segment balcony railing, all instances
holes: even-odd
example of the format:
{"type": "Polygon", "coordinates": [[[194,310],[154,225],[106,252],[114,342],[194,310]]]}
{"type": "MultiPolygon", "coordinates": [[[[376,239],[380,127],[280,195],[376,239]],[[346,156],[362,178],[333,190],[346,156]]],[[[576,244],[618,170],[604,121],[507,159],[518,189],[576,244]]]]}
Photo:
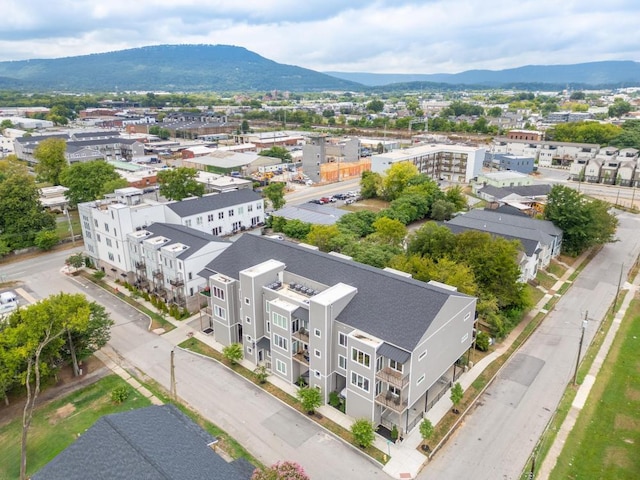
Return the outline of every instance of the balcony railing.
{"type": "Polygon", "coordinates": [[[381,393],[380,395],[376,396],[375,400],[376,402],[392,409],[397,412],[403,412],[407,407],[408,403],[406,398],[403,399],[402,397],[394,394],[390,391],[386,391],[381,393]]]}
{"type": "Polygon", "coordinates": [[[145,269],[146,266],[144,262],[138,261],[136,261],[135,264],[136,269],[141,270],[145,269]]]}
{"type": "Polygon", "coordinates": [[[301,350],[293,356],[293,359],[305,365],[309,365],[309,351],[307,350],[301,350]]]}
{"type": "Polygon", "coordinates": [[[405,387],[409,382],[409,375],[387,367],[386,367],[376,373],[376,378],[392,385],[401,389],[405,387]]]}
{"type": "Polygon", "coordinates": [[[154,278],[158,279],[162,279],[163,278],[163,274],[161,270],[155,270],[153,273],[154,278]]]}
{"type": "Polygon", "coordinates": [[[309,332],[308,330],[304,328],[300,328],[300,329],[293,333],[293,337],[303,342],[304,343],[308,343],[309,341],[309,332]]]}
{"type": "Polygon", "coordinates": [[[184,281],[180,278],[175,278],[177,279],[170,279],[169,282],[172,286],[177,287],[183,286],[184,285],[184,281]]]}

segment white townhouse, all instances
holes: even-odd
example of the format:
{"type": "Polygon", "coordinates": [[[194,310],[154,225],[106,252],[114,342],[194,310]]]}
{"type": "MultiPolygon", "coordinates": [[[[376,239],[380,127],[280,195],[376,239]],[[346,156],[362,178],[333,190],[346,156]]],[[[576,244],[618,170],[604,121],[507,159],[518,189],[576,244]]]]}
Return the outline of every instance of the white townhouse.
{"type": "Polygon", "coordinates": [[[264,224],[264,201],[259,194],[249,189],[244,189],[218,194],[213,194],[185,199],[179,202],[166,203],[166,223],[180,224],[207,233],[217,236],[233,234],[242,231],[264,224]]]}

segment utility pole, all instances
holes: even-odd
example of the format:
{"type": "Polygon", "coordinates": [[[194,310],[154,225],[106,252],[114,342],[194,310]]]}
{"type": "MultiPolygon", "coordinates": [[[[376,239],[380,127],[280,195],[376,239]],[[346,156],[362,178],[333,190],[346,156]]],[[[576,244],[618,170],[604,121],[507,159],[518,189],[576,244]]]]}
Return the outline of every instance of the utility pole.
{"type": "Polygon", "coordinates": [[[75,247],[75,238],[68,208],[66,208],[65,207],[64,212],[66,215],[68,221],[69,229],[72,241],[72,243],[75,247]]]}
{"type": "Polygon", "coordinates": [[[616,292],[615,298],[612,307],[612,314],[615,313],[615,309],[616,307],[621,287],[623,272],[624,267],[624,263],[621,265],[619,279],[616,292]]]}
{"type": "Polygon", "coordinates": [[[175,375],[175,362],[174,364],[175,349],[172,349],[170,353],[170,395],[175,402],[177,399],[177,395],[175,375]]]}
{"type": "Polygon", "coordinates": [[[580,363],[580,359],[584,338],[586,328],[588,320],[587,319],[588,315],[588,311],[585,312],[585,317],[582,323],[582,329],[579,343],[578,356],[577,354],[576,366],[574,374],[573,383],[575,386],[577,383],[577,378],[578,370],[580,363]]]}

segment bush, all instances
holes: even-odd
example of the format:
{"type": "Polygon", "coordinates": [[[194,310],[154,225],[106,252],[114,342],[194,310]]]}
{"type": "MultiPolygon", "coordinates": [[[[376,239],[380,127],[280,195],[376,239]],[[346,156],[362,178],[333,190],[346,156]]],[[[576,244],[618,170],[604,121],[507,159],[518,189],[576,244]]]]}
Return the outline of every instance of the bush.
{"type": "Polygon", "coordinates": [[[479,331],[476,336],[475,348],[479,350],[480,351],[484,352],[488,351],[490,344],[490,337],[486,332],[480,331],[479,331]]]}
{"type": "Polygon", "coordinates": [[[125,402],[128,398],[131,392],[130,388],[124,385],[115,388],[111,393],[111,399],[113,403],[118,404],[125,402]]]}
{"type": "Polygon", "coordinates": [[[338,393],[334,391],[333,391],[329,393],[329,405],[330,405],[335,408],[339,408],[341,401],[341,400],[338,393]]]}
{"type": "Polygon", "coordinates": [[[259,384],[263,384],[266,383],[268,376],[268,372],[265,366],[264,365],[260,365],[254,370],[254,374],[256,375],[257,380],[259,384]]]}
{"type": "Polygon", "coordinates": [[[391,431],[391,438],[394,442],[398,439],[399,435],[398,429],[396,425],[393,425],[393,427],[391,431]]]}
{"type": "Polygon", "coordinates": [[[453,404],[453,413],[459,413],[458,406],[462,399],[464,394],[461,384],[458,382],[452,387],[451,391],[450,398],[453,404]]]}
{"type": "Polygon", "coordinates": [[[47,230],[42,230],[35,235],[34,244],[39,248],[46,251],[51,249],[58,244],[60,239],[58,235],[55,231],[47,230]]]}
{"type": "Polygon", "coordinates": [[[316,408],[318,408],[322,403],[322,398],[320,390],[312,387],[300,387],[297,392],[297,396],[301,403],[304,410],[310,414],[314,413],[316,408]]]}
{"type": "Polygon", "coordinates": [[[233,365],[237,364],[243,357],[243,353],[242,346],[238,343],[233,343],[223,348],[222,352],[225,358],[233,365]]]}
{"type": "Polygon", "coordinates": [[[105,272],[101,270],[96,270],[92,275],[95,280],[100,280],[104,278],[106,274],[105,273],[105,272]]]}
{"type": "Polygon", "coordinates": [[[357,444],[363,448],[367,448],[373,444],[375,431],[372,422],[367,419],[363,418],[357,420],[353,423],[351,427],[351,431],[357,444]]]}
{"type": "Polygon", "coordinates": [[[426,441],[427,440],[433,435],[434,431],[434,427],[432,423],[429,419],[425,418],[420,424],[419,429],[422,439],[426,441]]]}

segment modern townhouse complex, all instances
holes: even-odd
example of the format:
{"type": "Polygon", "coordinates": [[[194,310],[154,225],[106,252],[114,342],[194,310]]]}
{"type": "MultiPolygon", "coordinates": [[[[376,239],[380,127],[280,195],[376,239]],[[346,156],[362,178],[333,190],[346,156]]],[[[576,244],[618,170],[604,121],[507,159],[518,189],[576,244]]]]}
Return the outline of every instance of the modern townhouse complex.
{"type": "Polygon", "coordinates": [[[578,159],[571,166],[569,171],[571,179],[575,181],[584,181],[594,183],[601,183],[613,185],[629,186],[636,187],[640,186],[640,167],[638,163],[639,151],[633,148],[618,149],[614,147],[607,147],[602,149],[593,157],[586,159],[578,159]]]}
{"type": "Polygon", "coordinates": [[[523,248],[523,254],[519,260],[521,272],[521,281],[525,282],[535,278],[538,268],[544,268],[548,266],[551,260],[560,254],[562,245],[562,231],[551,222],[546,220],[539,220],[525,216],[508,214],[501,211],[497,211],[478,209],[473,209],[468,212],[443,223],[455,233],[470,230],[485,232],[511,240],[519,240],[523,248]]]}
{"type": "Polygon", "coordinates": [[[217,237],[260,225],[264,222],[263,199],[251,190],[241,190],[209,195],[177,202],[163,203],[143,198],[143,190],[132,187],[116,190],[114,197],[78,204],[86,251],[96,266],[113,278],[141,284],[142,288],[159,295],[166,300],[191,309],[198,308],[197,294],[203,280],[197,278],[197,271],[229,244],[217,237]]]}
{"type": "Polygon", "coordinates": [[[218,236],[236,233],[264,224],[264,202],[261,196],[250,188],[235,191],[185,199],[179,202],[173,202],[166,204],[166,219],[168,223],[180,224],[207,233],[218,236]]]}
{"type": "Polygon", "coordinates": [[[437,180],[441,179],[453,182],[466,183],[481,173],[485,154],[484,148],[455,145],[430,144],[378,154],[371,157],[371,171],[379,173],[383,173],[390,168],[392,164],[400,162],[412,162],[420,172],[428,175],[437,180]]]}
{"type": "Polygon", "coordinates": [[[544,141],[540,140],[503,137],[496,137],[491,146],[491,152],[497,154],[505,154],[519,156],[532,157],[540,167],[563,166],[568,166],[573,162],[579,159],[586,159],[594,157],[601,146],[597,144],[544,141]]]}
{"type": "Polygon", "coordinates": [[[128,255],[134,268],[133,277],[131,283],[143,290],[156,295],[169,302],[191,311],[199,309],[201,298],[198,293],[207,281],[197,275],[203,265],[207,264],[228,247],[231,243],[218,237],[183,226],[164,223],[154,223],[146,227],[127,234],[128,255]]]}
{"type": "Polygon", "coordinates": [[[472,346],[476,299],[460,293],[446,285],[417,281],[400,272],[385,271],[355,262],[344,256],[319,252],[315,247],[294,244],[280,240],[244,234],[198,273],[209,282],[203,294],[209,302],[206,311],[209,330],[222,345],[241,342],[245,359],[256,365],[265,365],[273,375],[293,385],[303,382],[321,391],[325,403],[333,391],[346,400],[346,414],[356,418],[363,417],[391,429],[395,424],[401,433],[411,430],[462,370],[456,364],[472,346]]]}
{"type": "Polygon", "coordinates": [[[59,138],[66,141],[66,159],[70,163],[100,159],[109,160],[123,160],[130,161],[135,157],[144,156],[144,144],[138,140],[121,137],[118,131],[101,131],[99,132],[79,132],[67,134],[59,134],[16,138],[14,144],[15,153],[18,158],[31,164],[38,163],[33,154],[40,142],[49,138],[59,138]]]}

